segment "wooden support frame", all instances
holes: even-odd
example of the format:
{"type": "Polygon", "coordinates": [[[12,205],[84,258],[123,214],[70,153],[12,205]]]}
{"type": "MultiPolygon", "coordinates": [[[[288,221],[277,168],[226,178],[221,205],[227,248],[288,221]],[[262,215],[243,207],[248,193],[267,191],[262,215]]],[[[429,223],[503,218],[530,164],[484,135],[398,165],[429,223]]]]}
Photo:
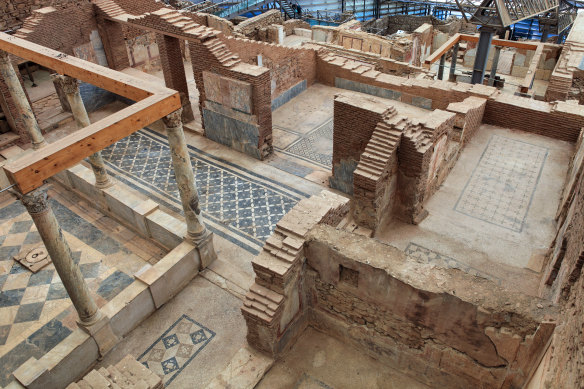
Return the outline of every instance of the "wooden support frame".
{"type": "Polygon", "coordinates": [[[60,172],[77,164],[87,157],[165,116],[181,108],[179,93],[161,85],[149,83],[138,78],[44,47],[4,33],[0,33],[0,49],[55,70],[59,73],[67,75],[136,101],[136,103],[118,112],[73,133],[30,154],[25,155],[3,167],[10,182],[15,185],[23,195],[41,186],[45,180],[60,172]]]}
{"type": "MultiPolygon", "coordinates": [[[[435,62],[440,59],[440,57],[446,53],[457,43],[461,41],[474,42],[479,42],[479,35],[455,34],[427,58],[424,62],[424,66],[428,68],[435,62]]],[[[495,46],[510,47],[529,50],[537,50],[540,44],[536,43],[531,43],[498,39],[492,39],[492,45],[495,46]]]]}

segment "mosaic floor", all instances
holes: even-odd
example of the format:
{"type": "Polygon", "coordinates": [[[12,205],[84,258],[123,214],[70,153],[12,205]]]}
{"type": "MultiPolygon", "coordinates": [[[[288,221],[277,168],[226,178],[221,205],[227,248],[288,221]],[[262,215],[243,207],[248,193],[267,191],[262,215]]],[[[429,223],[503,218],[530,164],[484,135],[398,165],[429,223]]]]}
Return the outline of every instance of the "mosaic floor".
{"type": "Polygon", "coordinates": [[[456,205],[455,210],[466,215],[509,229],[516,232],[521,232],[548,153],[547,148],[497,135],[493,135],[456,205]]]}
{"type": "MultiPolygon", "coordinates": [[[[222,160],[192,146],[189,146],[197,187],[199,191],[200,203],[207,224],[212,231],[254,254],[258,253],[264,242],[274,229],[276,224],[299,200],[309,196],[303,192],[222,160]]],[[[122,181],[175,211],[180,213],[181,206],[173,171],[169,147],[166,139],[155,131],[145,128],[103,150],[102,154],[112,172],[122,181]]]]}
{"type": "Polygon", "coordinates": [[[167,387],[211,341],[215,335],[213,331],[195,321],[188,316],[184,314],[173,324],[149,347],[137,358],[145,366],[163,378],[163,382],[167,387]]]}
{"type": "Polygon", "coordinates": [[[329,118],[323,123],[307,133],[303,133],[287,128],[275,125],[274,128],[278,130],[283,131],[292,136],[293,141],[287,145],[275,148],[285,154],[294,156],[328,169],[332,168],[333,136],[333,119],[329,118]]]}
{"type": "MultiPolygon", "coordinates": [[[[27,251],[42,244],[39,234],[24,207],[15,198],[3,203],[0,212],[0,364],[0,387],[10,383],[12,372],[31,357],[40,358],[67,337],[76,327],[77,316],[54,266],[50,264],[34,274],[12,259],[14,255],[27,251]]],[[[133,272],[145,264],[145,260],[131,251],[124,241],[114,239],[104,231],[108,231],[105,225],[110,223],[102,218],[99,222],[99,228],[72,211],[74,200],[61,197],[51,190],[51,204],[73,253],[74,260],[79,263],[83,275],[98,306],[104,305],[134,281],[133,272]]],[[[121,226],[117,231],[137,245],[145,247],[141,239],[125,232],[121,226]]]]}

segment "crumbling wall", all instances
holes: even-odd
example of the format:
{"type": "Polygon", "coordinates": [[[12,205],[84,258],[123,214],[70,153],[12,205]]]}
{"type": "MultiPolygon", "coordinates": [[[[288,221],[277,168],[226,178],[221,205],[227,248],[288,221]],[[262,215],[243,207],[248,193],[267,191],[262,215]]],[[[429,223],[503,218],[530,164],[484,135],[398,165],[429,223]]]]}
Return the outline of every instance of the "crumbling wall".
{"type": "Polygon", "coordinates": [[[297,28],[307,29],[311,29],[311,28],[310,24],[301,19],[290,19],[285,21],[281,24],[284,26],[284,31],[286,35],[286,36],[295,34],[294,33],[294,29],[297,28]]]}
{"type": "Polygon", "coordinates": [[[145,32],[142,30],[136,29],[128,30],[128,33],[125,37],[125,44],[129,61],[129,65],[142,71],[148,73],[153,73],[162,70],[159,48],[156,39],[156,34],[153,32],[145,32]]]}
{"type": "Polygon", "coordinates": [[[313,84],[316,77],[316,51],[311,49],[307,49],[296,47],[288,47],[249,40],[240,38],[224,37],[223,40],[232,52],[238,53],[242,61],[248,63],[258,65],[258,56],[261,55],[261,60],[262,66],[270,69],[271,87],[272,101],[303,81],[304,85],[300,92],[313,84]]]}
{"type": "Polygon", "coordinates": [[[59,9],[51,7],[44,8],[33,11],[31,15],[24,23],[24,27],[15,34],[18,37],[65,53],[69,55],[75,55],[81,58],[95,62],[95,56],[93,48],[90,42],[90,37],[92,32],[97,30],[97,26],[94,14],[94,9],[92,4],[88,2],[83,2],[59,9]],[[88,55],[82,55],[85,51],[88,55]]]}
{"type": "Polygon", "coordinates": [[[428,24],[424,24],[417,28],[412,34],[412,41],[413,43],[412,50],[409,61],[412,65],[417,66],[421,66],[425,59],[431,54],[432,50],[433,40],[434,36],[433,29],[432,25],[428,24]]]}
{"type": "Polygon", "coordinates": [[[333,156],[332,161],[333,173],[330,179],[330,187],[348,194],[353,194],[353,173],[361,156],[367,145],[378,123],[383,120],[384,115],[389,107],[387,103],[381,99],[349,93],[345,93],[335,97],[334,104],[334,119],[333,156]]]}
{"type": "Polygon", "coordinates": [[[414,121],[404,130],[400,146],[398,150],[398,163],[397,200],[395,204],[394,212],[397,218],[408,223],[416,224],[428,214],[422,207],[447,176],[446,172],[452,168],[456,160],[457,152],[448,154],[450,135],[456,114],[435,109],[423,122],[414,121]]]}
{"type": "Polygon", "coordinates": [[[475,97],[469,97],[459,103],[452,103],[447,106],[447,111],[456,113],[452,135],[453,139],[459,142],[464,146],[470,141],[482,123],[486,105],[486,99],[475,97]]]}
{"type": "Polygon", "coordinates": [[[71,5],[78,5],[83,7],[90,3],[90,0],[10,0],[0,1],[0,31],[11,30],[15,30],[22,27],[25,19],[31,15],[34,10],[40,9],[46,7],[52,7],[56,9],[60,9],[67,8],[71,5]]]}
{"type": "Polygon", "coordinates": [[[582,352],[584,348],[584,340],[582,336],[582,329],[584,325],[584,277],[582,273],[582,269],[584,262],[584,178],[582,162],[584,158],[584,145],[581,135],[566,178],[566,183],[562,201],[558,210],[558,234],[549,252],[548,259],[543,272],[541,294],[559,304],[562,314],[559,320],[559,326],[550,350],[550,359],[546,365],[542,376],[535,387],[544,387],[557,388],[580,387],[584,381],[584,358],[582,352]]]}
{"type": "Polygon", "coordinates": [[[378,241],[320,224],[309,232],[305,243],[306,267],[304,284],[311,304],[309,324],[322,331],[354,344],[371,355],[433,387],[463,388],[476,387],[501,388],[521,388],[545,350],[556,325],[549,317],[555,317],[559,312],[544,300],[503,290],[490,281],[453,269],[438,269],[427,264],[420,264],[396,248],[378,241]]]}
{"type": "Polygon", "coordinates": [[[281,11],[274,9],[251,18],[244,21],[235,26],[234,31],[235,32],[243,35],[250,39],[259,40],[259,36],[260,30],[269,26],[273,24],[282,24],[281,11]]]}
{"type": "Polygon", "coordinates": [[[459,102],[471,96],[487,99],[483,123],[525,131],[575,143],[578,137],[580,129],[584,126],[584,110],[580,105],[563,102],[549,103],[502,93],[493,87],[476,84],[454,83],[437,80],[404,78],[382,73],[365,67],[353,67],[345,66],[347,61],[331,55],[318,55],[317,60],[317,80],[324,84],[357,91],[400,101],[429,109],[446,109],[450,103],[459,102]]]}

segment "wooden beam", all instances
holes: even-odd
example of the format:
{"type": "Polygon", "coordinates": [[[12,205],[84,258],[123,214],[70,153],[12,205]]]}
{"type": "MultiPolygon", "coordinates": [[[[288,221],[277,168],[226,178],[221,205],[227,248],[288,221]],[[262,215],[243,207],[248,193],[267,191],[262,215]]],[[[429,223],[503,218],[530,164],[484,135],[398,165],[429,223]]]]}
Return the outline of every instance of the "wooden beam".
{"type": "Polygon", "coordinates": [[[43,181],[62,171],[75,165],[85,158],[163,117],[181,108],[181,104],[178,92],[172,91],[170,93],[153,95],[61,139],[22,157],[6,165],[4,169],[10,182],[17,185],[19,191],[24,194],[42,185],[43,181]]]}
{"type": "Polygon", "coordinates": [[[454,35],[434,52],[430,56],[426,58],[424,62],[425,66],[429,68],[429,64],[430,65],[438,60],[451,48],[457,43],[458,43],[462,35],[458,33],[454,35]]]}
{"type": "Polygon", "coordinates": [[[529,67],[527,71],[526,75],[523,81],[519,87],[519,91],[522,93],[527,93],[532,87],[533,82],[535,78],[537,67],[540,61],[541,57],[543,53],[544,46],[543,44],[539,44],[536,50],[529,67]]]}
{"type": "Polygon", "coordinates": [[[0,33],[0,49],[34,62],[56,71],[61,74],[68,75],[135,101],[141,100],[166,89],[162,86],[148,84],[139,79],[93,63],[48,48],[4,33],[0,33]]]}
{"type": "MultiPolygon", "coordinates": [[[[512,47],[520,49],[532,50],[536,50],[538,46],[538,43],[530,43],[517,41],[513,41],[500,39],[492,39],[492,45],[495,46],[512,47]]],[[[461,34],[460,39],[469,42],[479,42],[479,36],[469,35],[465,34],[461,34]]]]}

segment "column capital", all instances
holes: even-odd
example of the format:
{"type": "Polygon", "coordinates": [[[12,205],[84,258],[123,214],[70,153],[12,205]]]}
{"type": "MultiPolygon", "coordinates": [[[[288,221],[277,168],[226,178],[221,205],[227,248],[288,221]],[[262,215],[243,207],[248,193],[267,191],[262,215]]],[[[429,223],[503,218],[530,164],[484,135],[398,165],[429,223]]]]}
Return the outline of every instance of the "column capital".
{"type": "Polygon", "coordinates": [[[45,212],[49,209],[48,199],[48,195],[47,191],[48,189],[47,185],[44,185],[32,191],[27,193],[22,196],[22,202],[25,206],[30,214],[39,214],[45,212]]]}
{"type": "Polygon", "coordinates": [[[164,125],[168,128],[166,129],[176,128],[182,126],[182,122],[181,118],[182,112],[182,108],[179,108],[179,109],[169,114],[162,118],[164,125]]]}
{"type": "Polygon", "coordinates": [[[11,64],[9,53],[3,50],[0,50],[0,64],[11,64]]]}
{"type": "Polygon", "coordinates": [[[70,76],[57,74],[51,75],[52,80],[58,83],[66,94],[71,95],[69,94],[74,94],[78,92],[78,80],[70,76]]]}

